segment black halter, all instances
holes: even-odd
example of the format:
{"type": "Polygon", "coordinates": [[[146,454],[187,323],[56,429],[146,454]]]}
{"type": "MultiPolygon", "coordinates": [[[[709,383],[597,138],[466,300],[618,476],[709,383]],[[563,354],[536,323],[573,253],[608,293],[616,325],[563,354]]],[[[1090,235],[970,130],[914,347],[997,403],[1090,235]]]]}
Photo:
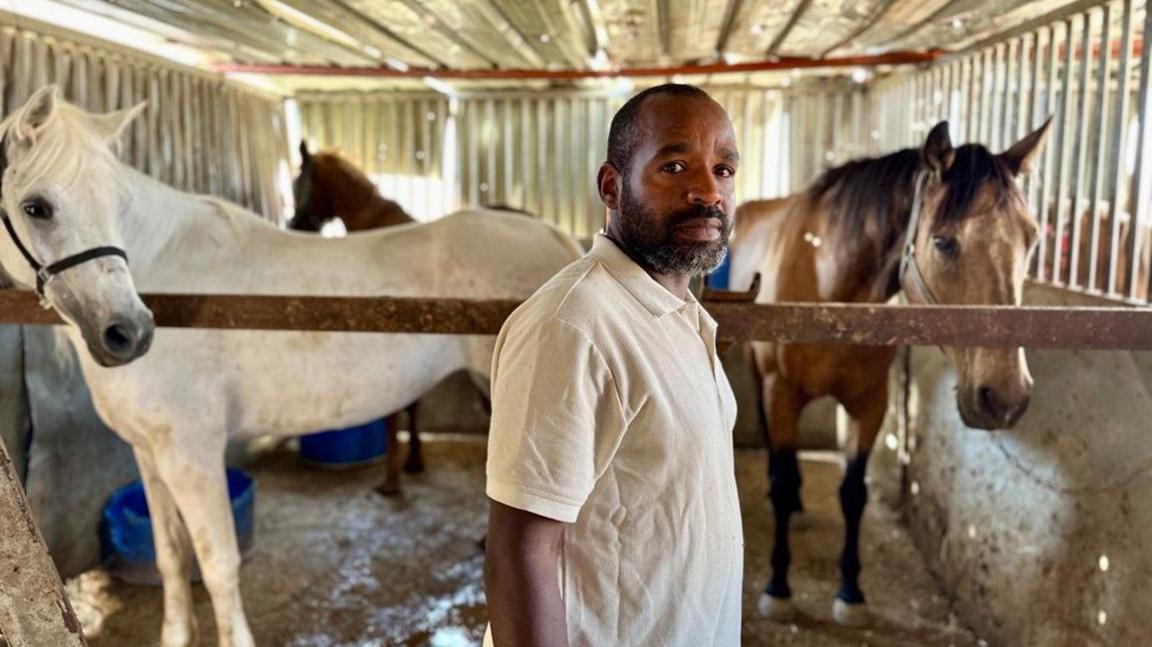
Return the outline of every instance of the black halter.
{"type": "Polygon", "coordinates": [[[36,276],[36,292],[42,303],[47,307],[44,291],[45,284],[56,275],[88,261],[107,256],[117,256],[129,261],[124,249],[112,246],[99,246],[45,265],[36,260],[29,250],[19,238],[3,205],[3,176],[8,164],[6,155],[7,141],[7,132],[0,139],[0,217],[9,236],[17,249],[34,271],[36,276]]]}

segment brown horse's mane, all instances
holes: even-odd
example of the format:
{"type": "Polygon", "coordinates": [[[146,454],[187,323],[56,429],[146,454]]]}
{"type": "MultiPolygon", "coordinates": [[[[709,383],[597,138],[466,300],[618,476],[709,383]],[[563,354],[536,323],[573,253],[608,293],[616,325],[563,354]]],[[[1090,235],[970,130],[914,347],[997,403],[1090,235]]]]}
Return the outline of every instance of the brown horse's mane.
{"type": "MultiPolygon", "coordinates": [[[[915,177],[924,164],[921,150],[910,148],[880,157],[857,159],[827,170],[812,184],[807,193],[813,204],[822,204],[828,211],[830,224],[844,250],[843,254],[861,270],[887,282],[886,290],[893,294],[898,287],[894,272],[907,228],[913,200],[915,177]]],[[[980,187],[988,184],[996,189],[1000,200],[1007,199],[1013,187],[1013,175],[1006,164],[981,144],[966,144],[955,149],[954,162],[942,176],[947,188],[937,223],[962,221],[973,213],[971,208],[980,187]]]]}

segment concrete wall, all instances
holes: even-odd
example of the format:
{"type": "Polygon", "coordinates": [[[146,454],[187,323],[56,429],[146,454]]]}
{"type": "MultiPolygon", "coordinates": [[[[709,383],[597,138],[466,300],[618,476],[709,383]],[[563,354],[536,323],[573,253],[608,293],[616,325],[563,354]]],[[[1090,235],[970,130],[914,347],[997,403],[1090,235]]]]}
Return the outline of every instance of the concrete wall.
{"type": "MultiPolygon", "coordinates": [[[[955,373],[937,348],[919,348],[912,351],[906,441],[909,461],[904,471],[898,462],[879,460],[889,467],[872,473],[886,492],[898,491],[913,536],[927,563],[953,597],[962,619],[995,645],[1148,645],[1152,629],[1152,497],[1152,362],[1152,353],[1038,350],[1027,353],[1036,387],[1030,409],[1015,431],[986,432],[968,429],[960,422],[954,400],[955,373]]],[[[1042,287],[1030,287],[1026,299],[1031,304],[1072,306],[1099,305],[1088,298],[1042,287]]]]}

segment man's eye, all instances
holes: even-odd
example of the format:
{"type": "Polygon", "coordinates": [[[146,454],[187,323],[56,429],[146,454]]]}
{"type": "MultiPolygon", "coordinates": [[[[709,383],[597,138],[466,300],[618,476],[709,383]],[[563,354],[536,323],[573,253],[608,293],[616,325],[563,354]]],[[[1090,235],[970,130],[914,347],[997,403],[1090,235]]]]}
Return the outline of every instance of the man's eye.
{"type": "Polygon", "coordinates": [[[678,173],[684,171],[686,167],[682,162],[671,162],[661,167],[662,171],[670,173],[678,173]]]}
{"type": "Polygon", "coordinates": [[[717,175],[723,178],[730,178],[735,175],[735,171],[728,167],[719,167],[716,171],[717,175]]]}

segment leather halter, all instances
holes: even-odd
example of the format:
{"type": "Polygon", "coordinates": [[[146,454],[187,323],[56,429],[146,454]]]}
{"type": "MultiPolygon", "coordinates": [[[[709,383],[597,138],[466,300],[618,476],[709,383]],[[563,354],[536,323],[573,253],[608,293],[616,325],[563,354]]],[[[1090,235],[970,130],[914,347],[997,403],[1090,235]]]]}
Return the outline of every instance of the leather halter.
{"type": "Polygon", "coordinates": [[[920,295],[928,304],[938,305],[939,301],[926,283],[916,261],[916,242],[921,214],[923,206],[922,201],[923,186],[929,175],[928,169],[922,169],[916,174],[913,202],[907,231],[905,244],[900,263],[899,274],[902,283],[906,274],[910,275],[912,281],[920,295]]]}
{"type": "Polygon", "coordinates": [[[89,261],[108,256],[117,256],[129,261],[124,249],[112,246],[98,246],[50,263],[42,263],[37,260],[18,236],[8,214],[3,207],[3,175],[7,168],[7,132],[0,139],[0,218],[3,222],[4,228],[19,252],[36,274],[36,292],[43,307],[50,309],[51,305],[46,298],[44,288],[51,279],[60,273],[89,261]]]}

